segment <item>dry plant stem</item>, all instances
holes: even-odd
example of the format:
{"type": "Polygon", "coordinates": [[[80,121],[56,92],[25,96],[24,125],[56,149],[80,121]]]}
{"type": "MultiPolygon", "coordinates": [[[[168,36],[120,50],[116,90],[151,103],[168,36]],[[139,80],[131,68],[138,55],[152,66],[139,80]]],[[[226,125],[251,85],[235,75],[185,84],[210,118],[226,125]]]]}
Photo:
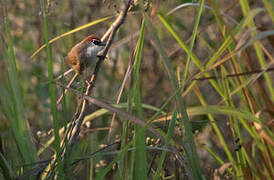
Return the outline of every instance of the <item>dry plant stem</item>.
{"type": "MultiPolygon", "coordinates": [[[[265,71],[265,72],[274,71],[274,66],[272,69],[272,67],[267,69],[266,70],[262,69],[250,71],[240,73],[230,74],[229,74],[225,76],[226,78],[230,78],[240,76],[246,76],[254,74],[257,74],[262,72],[265,71]]],[[[211,76],[209,77],[195,78],[191,80],[194,80],[201,81],[206,80],[215,79],[215,80],[223,78],[225,77],[218,76],[211,76]]]]}
{"type": "Polygon", "coordinates": [[[71,68],[65,72],[57,77],[55,80],[56,81],[60,79],[64,76],[68,75],[69,73],[73,72],[73,69],[71,68]]]}
{"type": "MultiPolygon", "coordinates": [[[[113,113],[117,114],[118,116],[125,117],[123,118],[141,126],[146,129],[152,133],[164,143],[166,144],[167,143],[165,137],[162,136],[159,132],[154,129],[156,129],[152,124],[148,124],[144,121],[140,119],[137,117],[133,116],[130,114],[112,106],[108,104],[94,98],[83,94],[73,89],[70,88],[68,89],[78,94],[85,96],[83,97],[86,101],[96,105],[99,107],[106,109],[113,113]]],[[[185,165],[185,160],[177,150],[174,146],[169,146],[169,148],[168,149],[176,154],[176,157],[181,164],[182,165],[186,168],[185,165]]],[[[60,86],[62,86],[61,83],[60,86]]]]}
{"type": "MultiPolygon", "coordinates": [[[[103,36],[101,39],[102,42],[106,40],[107,36],[108,38],[109,36],[108,42],[110,40],[110,43],[111,45],[114,36],[111,35],[114,31],[115,31],[114,35],[118,29],[123,22],[126,16],[126,15],[131,3],[131,0],[128,0],[127,4],[126,5],[125,10],[127,7],[127,11],[122,11],[116,20],[107,31],[103,36]],[[111,36],[113,37],[111,38],[110,38],[111,36]]],[[[108,43],[107,44],[104,49],[100,52],[104,52],[98,55],[99,59],[99,60],[96,65],[97,67],[97,64],[101,64],[100,59],[103,59],[102,62],[105,58],[107,53],[110,47],[110,45],[108,46],[108,43]],[[103,56],[104,58],[103,58],[99,56],[103,56]]],[[[76,78],[78,74],[75,74],[71,81],[69,83],[67,88],[69,88],[72,83],[73,83],[75,78],[76,78]]],[[[63,97],[63,93],[58,100],[57,103],[58,104],[60,103],[63,97]]],[[[63,74],[65,75],[69,74],[72,70],[73,69],[70,69],[63,74]]],[[[59,79],[63,76],[62,75],[57,78],[58,79],[59,79]]],[[[66,94],[67,91],[63,92],[66,94]]],[[[95,70],[93,74],[94,76],[95,72],[95,70]]],[[[90,82],[92,82],[91,80],[90,82]]]]}
{"type": "MultiPolygon", "coordinates": [[[[129,39],[127,36],[126,38],[122,40],[122,42],[120,41],[112,45],[115,47],[111,47],[115,49],[120,46],[127,42],[129,39]]],[[[102,42],[106,40],[105,39],[109,36],[112,31],[114,27],[113,24],[107,31],[101,39],[102,42]]],[[[56,80],[60,79],[63,76],[65,76],[74,70],[72,69],[70,69],[63,74],[57,77],[56,80]]],[[[179,47],[178,47],[174,50],[171,52],[170,56],[174,53],[181,49],[180,45],[179,47]]],[[[140,34],[140,31],[138,31],[134,33],[133,36],[136,37],[140,34]]],[[[230,8],[228,8],[228,9],[223,12],[225,12],[229,11],[235,4],[234,2],[234,5],[230,8]]],[[[198,35],[201,31],[203,30],[198,30],[198,35]]],[[[68,83],[70,84],[74,83],[72,82],[74,81],[70,82],[68,83]]],[[[191,40],[189,39],[188,39],[187,42],[191,40]]],[[[60,98],[62,99],[61,96],[60,98]]]]}
{"type": "MultiPolygon", "coordinates": [[[[67,92],[67,88],[71,88],[70,87],[78,75],[76,72],[73,77],[70,81],[66,87],[67,87],[64,92],[64,93],[62,93],[60,97],[58,99],[56,103],[58,105],[61,101],[65,93],[66,94],[67,92]]],[[[64,73],[57,77],[55,80],[56,81],[61,78],[65,76],[74,70],[71,68],[64,73]]]]}
{"type": "MultiPolygon", "coordinates": [[[[128,67],[124,78],[121,86],[119,90],[119,93],[116,101],[117,105],[120,101],[122,94],[123,91],[126,83],[129,78],[133,68],[131,67],[133,67],[133,63],[136,51],[136,47],[135,49],[130,60],[129,66],[128,67]]],[[[108,141],[111,141],[112,136],[114,128],[114,125],[116,114],[115,112],[112,117],[110,128],[108,135],[108,141]]]]}
{"type": "Polygon", "coordinates": [[[165,138],[157,131],[154,129],[156,129],[152,124],[148,124],[144,121],[136,117],[113,106],[88,95],[83,94],[83,93],[76,90],[72,88],[68,88],[63,85],[64,84],[58,83],[56,84],[67,89],[70,91],[83,97],[83,99],[90,103],[95,105],[99,107],[107,110],[110,112],[115,113],[119,116],[124,117],[124,119],[128,120],[143,127],[149,129],[147,130],[154,134],[155,134],[157,138],[161,138],[162,141],[165,142],[165,138]]]}
{"type": "MultiPolygon", "coordinates": [[[[129,8],[131,3],[131,0],[128,0],[125,5],[125,8],[121,12],[115,21],[109,29],[105,34],[102,39],[103,42],[109,34],[111,34],[109,36],[105,47],[98,55],[99,60],[98,61],[96,64],[95,69],[92,75],[91,74],[90,82],[85,93],[86,96],[89,96],[91,93],[91,91],[95,84],[97,76],[98,73],[102,63],[103,62],[110,47],[113,40],[114,36],[119,28],[123,23],[125,19],[129,8]]],[[[74,132],[69,140],[69,146],[72,147],[75,143],[77,137],[78,137],[80,130],[80,128],[86,114],[87,108],[86,109],[88,101],[85,99],[84,98],[82,105],[81,111],[77,119],[76,120],[76,125],[74,128],[73,132],[74,132]]]]}
{"type": "MultiPolygon", "coordinates": [[[[80,92],[74,89],[65,87],[63,84],[59,83],[57,83],[58,85],[67,89],[75,93],[76,94],[83,96],[84,99],[88,102],[104,109],[106,109],[111,112],[116,114],[121,117],[125,117],[123,119],[130,121],[135,124],[137,124],[141,126],[146,129],[152,133],[158,138],[160,138],[161,142],[166,143],[166,139],[160,134],[152,124],[148,124],[142,120],[137,117],[133,116],[130,114],[112,106],[99,100],[94,98],[90,96],[87,96],[80,92]]],[[[168,147],[177,154],[176,157],[180,162],[182,165],[186,165],[184,163],[185,161],[178,151],[172,146],[168,147]]]]}
{"type": "Polygon", "coordinates": [[[62,94],[57,101],[57,105],[60,103],[65,93],[66,95],[67,91],[67,88],[69,88],[72,84],[78,75],[78,73],[75,73],[71,80],[66,87],[67,87],[65,90],[63,94],[62,92],[62,94]]]}

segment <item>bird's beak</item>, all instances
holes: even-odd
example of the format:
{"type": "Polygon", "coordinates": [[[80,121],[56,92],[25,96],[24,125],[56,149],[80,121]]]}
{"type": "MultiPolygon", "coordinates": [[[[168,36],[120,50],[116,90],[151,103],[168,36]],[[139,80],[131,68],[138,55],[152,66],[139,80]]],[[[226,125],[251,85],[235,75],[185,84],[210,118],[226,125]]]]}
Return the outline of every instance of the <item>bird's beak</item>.
{"type": "Polygon", "coordinates": [[[100,46],[105,46],[107,44],[103,42],[101,42],[97,45],[100,46]]]}

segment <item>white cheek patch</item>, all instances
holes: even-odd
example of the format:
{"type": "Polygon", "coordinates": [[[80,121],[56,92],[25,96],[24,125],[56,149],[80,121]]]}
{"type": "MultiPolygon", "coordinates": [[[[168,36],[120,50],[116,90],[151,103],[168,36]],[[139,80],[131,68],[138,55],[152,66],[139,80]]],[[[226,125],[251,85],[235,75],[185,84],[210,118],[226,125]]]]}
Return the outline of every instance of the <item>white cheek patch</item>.
{"type": "Polygon", "coordinates": [[[102,49],[102,46],[91,46],[87,48],[86,53],[87,57],[90,58],[96,57],[98,52],[102,49]]]}

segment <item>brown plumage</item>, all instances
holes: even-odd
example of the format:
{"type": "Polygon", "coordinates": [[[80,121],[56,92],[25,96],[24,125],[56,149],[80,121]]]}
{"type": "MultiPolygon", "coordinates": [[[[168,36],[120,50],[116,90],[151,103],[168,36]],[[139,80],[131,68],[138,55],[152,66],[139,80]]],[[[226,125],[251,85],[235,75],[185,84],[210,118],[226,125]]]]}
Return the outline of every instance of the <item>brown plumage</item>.
{"type": "Polygon", "coordinates": [[[77,44],[72,48],[66,57],[66,63],[78,74],[82,74],[83,70],[96,58],[98,52],[104,45],[105,44],[101,42],[100,39],[92,35],[89,36],[77,44]]]}

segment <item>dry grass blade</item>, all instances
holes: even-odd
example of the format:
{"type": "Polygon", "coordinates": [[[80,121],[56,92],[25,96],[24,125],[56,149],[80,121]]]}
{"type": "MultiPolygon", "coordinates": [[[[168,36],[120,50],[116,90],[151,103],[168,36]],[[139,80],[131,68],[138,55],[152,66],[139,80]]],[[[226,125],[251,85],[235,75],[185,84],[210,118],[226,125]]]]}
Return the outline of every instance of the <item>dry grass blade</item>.
{"type": "MultiPolygon", "coordinates": [[[[89,23],[82,26],[76,28],[72,30],[54,38],[49,41],[49,44],[51,44],[57,40],[61,38],[69,35],[81,30],[89,27],[102,22],[110,19],[114,17],[112,16],[104,18],[94,21],[93,21],[89,23]]],[[[46,44],[43,44],[39,49],[34,52],[31,56],[32,59],[42,50],[46,47],[46,44]]]]}

